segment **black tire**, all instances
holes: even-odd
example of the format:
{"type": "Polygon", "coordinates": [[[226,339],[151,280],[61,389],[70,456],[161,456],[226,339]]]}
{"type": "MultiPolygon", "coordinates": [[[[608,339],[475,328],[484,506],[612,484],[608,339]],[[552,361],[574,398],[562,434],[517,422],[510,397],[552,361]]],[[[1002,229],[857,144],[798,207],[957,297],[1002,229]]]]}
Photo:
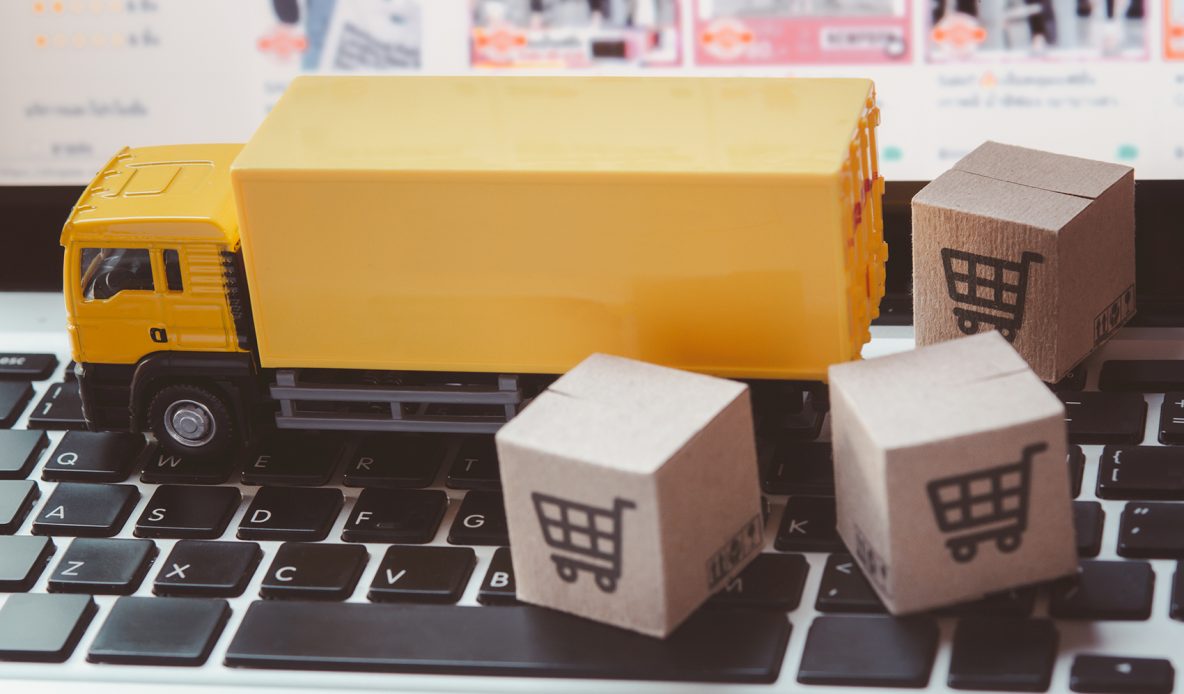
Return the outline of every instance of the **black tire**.
{"type": "Polygon", "coordinates": [[[148,410],[148,426],[161,446],[174,455],[195,459],[206,459],[222,456],[230,452],[238,441],[239,435],[236,429],[234,415],[225,398],[213,390],[203,386],[187,384],[175,384],[162,387],[152,398],[148,410]],[[166,420],[166,415],[174,405],[179,406],[187,401],[203,408],[213,431],[199,440],[189,440],[174,434],[166,420]]]}

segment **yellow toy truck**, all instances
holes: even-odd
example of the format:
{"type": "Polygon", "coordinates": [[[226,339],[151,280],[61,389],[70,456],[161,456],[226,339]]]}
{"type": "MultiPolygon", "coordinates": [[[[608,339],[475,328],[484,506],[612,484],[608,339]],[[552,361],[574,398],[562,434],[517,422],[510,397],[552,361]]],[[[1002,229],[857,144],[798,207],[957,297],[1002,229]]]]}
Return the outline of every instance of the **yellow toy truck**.
{"type": "Polygon", "coordinates": [[[92,430],[150,431],[173,453],[198,457],[220,454],[257,428],[258,414],[284,429],[493,433],[545,382],[598,351],[721,376],[745,379],[823,379],[828,365],[858,357],[883,293],[882,180],[876,168],[874,85],[863,79],[523,77],[298,77],[246,145],[188,145],[123,149],[85,190],[63,229],[65,297],[85,416],[92,430]]]}

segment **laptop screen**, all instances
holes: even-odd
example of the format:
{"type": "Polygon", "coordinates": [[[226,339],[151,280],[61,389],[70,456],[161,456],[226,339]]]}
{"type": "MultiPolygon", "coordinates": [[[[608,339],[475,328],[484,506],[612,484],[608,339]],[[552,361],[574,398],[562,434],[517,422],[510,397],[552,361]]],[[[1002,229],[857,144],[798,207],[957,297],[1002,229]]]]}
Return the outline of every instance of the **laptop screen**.
{"type": "Polygon", "coordinates": [[[452,74],[489,71],[792,76],[865,76],[875,79],[883,116],[878,138],[880,169],[888,180],[887,226],[894,251],[889,272],[889,314],[908,313],[908,200],[918,186],[902,182],[929,180],[986,139],[1133,165],[1139,179],[1140,297],[1161,301],[1182,293],[1175,262],[1183,249],[1158,206],[1171,204],[1175,184],[1154,181],[1184,177],[1184,0],[202,0],[14,0],[0,4],[0,241],[7,252],[0,255],[0,287],[49,288],[57,284],[56,232],[81,187],[121,146],[246,140],[294,76],[304,73],[452,74]]]}

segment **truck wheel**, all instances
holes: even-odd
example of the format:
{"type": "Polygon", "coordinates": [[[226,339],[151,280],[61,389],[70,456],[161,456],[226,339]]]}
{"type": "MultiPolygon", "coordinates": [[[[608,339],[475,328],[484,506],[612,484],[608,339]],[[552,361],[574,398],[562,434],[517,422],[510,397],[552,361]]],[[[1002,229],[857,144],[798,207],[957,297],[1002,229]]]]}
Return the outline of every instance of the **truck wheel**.
{"type": "Polygon", "coordinates": [[[163,387],[151,400],[148,411],[149,427],[159,442],[173,454],[195,458],[207,458],[219,456],[227,453],[235,441],[234,418],[224,398],[207,388],[194,385],[179,384],[163,387]]]}

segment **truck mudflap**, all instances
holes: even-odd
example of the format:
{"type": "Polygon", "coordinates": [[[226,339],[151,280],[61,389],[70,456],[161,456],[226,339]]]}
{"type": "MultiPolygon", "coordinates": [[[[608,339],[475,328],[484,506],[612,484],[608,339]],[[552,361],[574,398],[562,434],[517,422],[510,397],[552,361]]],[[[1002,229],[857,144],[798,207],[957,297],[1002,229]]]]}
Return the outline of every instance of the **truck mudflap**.
{"type": "Polygon", "coordinates": [[[498,375],[467,382],[462,379],[441,378],[438,382],[385,384],[369,383],[346,384],[311,380],[295,369],[279,369],[269,393],[280,409],[275,419],[277,428],[368,431],[492,434],[516,414],[526,399],[517,375],[498,375]]]}
{"type": "Polygon", "coordinates": [[[75,369],[83,415],[90,431],[136,431],[131,406],[131,386],[134,367],[130,365],[85,363],[78,363],[75,369]]]}

